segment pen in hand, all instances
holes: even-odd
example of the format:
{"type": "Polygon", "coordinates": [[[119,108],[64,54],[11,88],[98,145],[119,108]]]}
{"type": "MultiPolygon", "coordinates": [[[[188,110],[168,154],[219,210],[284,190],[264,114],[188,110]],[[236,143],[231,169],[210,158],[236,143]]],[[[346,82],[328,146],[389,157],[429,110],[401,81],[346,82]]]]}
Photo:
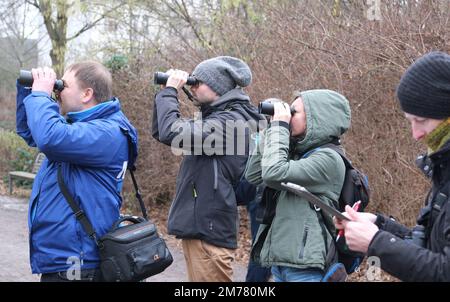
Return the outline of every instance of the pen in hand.
{"type": "MultiPolygon", "coordinates": [[[[344,229],[340,229],[336,238],[336,242],[338,242],[339,238],[344,236],[344,229]]],[[[357,212],[359,209],[359,208],[361,201],[359,201],[355,203],[352,208],[357,212]]]]}

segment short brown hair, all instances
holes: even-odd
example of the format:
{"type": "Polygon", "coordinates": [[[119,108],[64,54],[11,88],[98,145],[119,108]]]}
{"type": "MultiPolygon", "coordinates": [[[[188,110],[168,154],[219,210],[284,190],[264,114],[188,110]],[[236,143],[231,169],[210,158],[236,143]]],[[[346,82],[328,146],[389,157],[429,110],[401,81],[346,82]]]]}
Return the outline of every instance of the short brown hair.
{"type": "Polygon", "coordinates": [[[80,86],[84,89],[89,88],[93,89],[94,98],[97,103],[105,102],[112,98],[112,78],[111,74],[105,66],[98,62],[92,61],[85,61],[70,65],[67,69],[67,71],[72,71],[80,86]]]}

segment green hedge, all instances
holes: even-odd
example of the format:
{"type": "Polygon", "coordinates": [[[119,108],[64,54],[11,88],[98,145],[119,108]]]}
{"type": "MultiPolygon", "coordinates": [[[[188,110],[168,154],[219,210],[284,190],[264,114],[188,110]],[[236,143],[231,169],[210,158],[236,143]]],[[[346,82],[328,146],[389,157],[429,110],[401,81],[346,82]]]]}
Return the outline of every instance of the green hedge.
{"type": "MultiPolygon", "coordinates": [[[[0,129],[0,154],[2,155],[0,158],[0,172],[4,180],[6,180],[9,171],[24,171],[31,172],[34,160],[38,152],[36,148],[30,148],[22,138],[18,136],[15,132],[1,128],[0,129]]],[[[22,182],[16,184],[21,185],[29,185],[29,182],[22,182]]]]}

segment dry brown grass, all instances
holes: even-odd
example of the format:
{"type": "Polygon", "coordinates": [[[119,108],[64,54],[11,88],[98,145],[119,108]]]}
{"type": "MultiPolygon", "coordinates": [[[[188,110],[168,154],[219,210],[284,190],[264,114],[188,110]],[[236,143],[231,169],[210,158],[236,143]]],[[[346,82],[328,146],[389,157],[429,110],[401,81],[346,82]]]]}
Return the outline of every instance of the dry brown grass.
{"type": "MultiPolygon", "coordinates": [[[[264,16],[263,22],[255,23],[245,19],[238,19],[233,15],[225,16],[217,26],[219,40],[212,40],[212,47],[207,50],[174,44],[173,48],[167,47],[165,54],[167,58],[177,58],[174,67],[190,71],[195,64],[191,58],[201,59],[224,54],[241,57],[248,62],[253,71],[254,78],[252,86],[247,90],[255,104],[269,97],[279,97],[290,101],[294,90],[325,88],[336,90],[348,98],[352,108],[352,127],[344,137],[343,142],[349,156],[368,176],[372,189],[372,201],[368,211],[388,213],[407,225],[413,225],[429,184],[414,166],[415,155],[425,150],[411,138],[409,127],[395,100],[395,88],[401,75],[414,59],[431,50],[450,51],[448,14],[435,6],[432,1],[422,1],[416,6],[402,12],[394,3],[388,3],[382,12],[382,22],[368,21],[360,8],[342,12],[341,17],[331,17],[330,11],[310,2],[308,7],[301,1],[283,1],[273,6],[265,4],[258,8],[264,16]]],[[[126,113],[139,129],[140,141],[139,175],[148,202],[169,201],[173,195],[175,179],[180,158],[173,157],[168,148],[160,145],[150,137],[150,125],[155,88],[150,85],[152,71],[161,70],[174,62],[156,62],[151,60],[140,61],[139,69],[132,72],[118,88],[117,93],[122,99],[126,113]]],[[[249,249],[248,230],[241,230],[239,258],[246,260],[249,249]]],[[[182,112],[189,117],[193,109],[189,102],[181,102],[182,112]]],[[[363,280],[356,274],[351,280],[363,280]]],[[[387,275],[382,280],[392,280],[387,275]]]]}

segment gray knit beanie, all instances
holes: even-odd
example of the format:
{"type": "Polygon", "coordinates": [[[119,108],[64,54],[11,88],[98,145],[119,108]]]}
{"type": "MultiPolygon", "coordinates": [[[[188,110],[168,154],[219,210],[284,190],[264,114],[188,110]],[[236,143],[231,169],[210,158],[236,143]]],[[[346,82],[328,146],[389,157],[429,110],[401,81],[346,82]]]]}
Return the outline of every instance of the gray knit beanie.
{"type": "Polygon", "coordinates": [[[240,59],[228,56],[221,56],[209,59],[202,62],[195,68],[192,74],[195,78],[209,86],[214,91],[221,96],[238,86],[243,87],[250,85],[252,78],[252,74],[248,65],[240,59]]]}

